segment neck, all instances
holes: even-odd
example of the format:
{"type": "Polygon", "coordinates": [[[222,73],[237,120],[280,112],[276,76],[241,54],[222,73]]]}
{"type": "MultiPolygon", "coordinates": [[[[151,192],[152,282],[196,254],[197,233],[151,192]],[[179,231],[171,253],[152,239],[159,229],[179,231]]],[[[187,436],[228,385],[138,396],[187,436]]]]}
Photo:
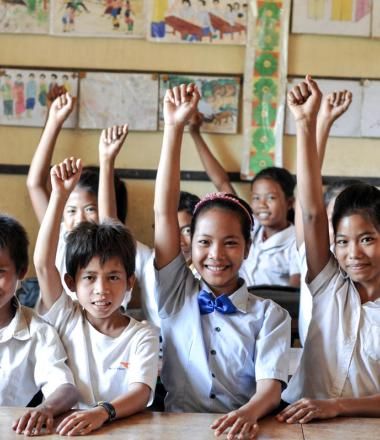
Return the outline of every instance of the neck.
{"type": "Polygon", "coordinates": [[[101,333],[108,336],[113,337],[118,337],[122,333],[129,323],[130,321],[129,317],[121,313],[121,311],[117,310],[110,316],[106,318],[97,318],[85,311],[86,318],[95,329],[101,333]]]}
{"type": "Polygon", "coordinates": [[[278,232],[279,232],[285,229],[289,226],[288,222],[285,223],[285,224],[280,227],[275,227],[263,226],[263,236],[262,234],[263,241],[264,241],[272,236],[278,232]]]}
{"type": "Polygon", "coordinates": [[[358,290],[361,301],[362,305],[363,304],[369,301],[374,301],[380,298],[380,283],[360,283],[354,282],[355,286],[358,290]]]}

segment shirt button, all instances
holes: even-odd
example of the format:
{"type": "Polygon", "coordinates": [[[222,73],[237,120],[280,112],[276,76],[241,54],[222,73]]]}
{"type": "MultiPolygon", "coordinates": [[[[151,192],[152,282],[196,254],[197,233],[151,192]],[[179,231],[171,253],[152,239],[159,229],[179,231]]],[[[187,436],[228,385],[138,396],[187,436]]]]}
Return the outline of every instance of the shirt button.
{"type": "Polygon", "coordinates": [[[216,397],[216,395],[212,393],[211,395],[210,393],[210,398],[213,399],[217,398],[216,397]]]}
{"type": "Polygon", "coordinates": [[[212,349],[210,352],[212,355],[216,355],[216,351],[212,349]]]}
{"type": "Polygon", "coordinates": [[[215,330],[216,332],[220,332],[221,331],[220,327],[216,327],[215,330]]]}
{"type": "Polygon", "coordinates": [[[214,373],[212,373],[212,377],[215,378],[216,377],[214,373]]]}

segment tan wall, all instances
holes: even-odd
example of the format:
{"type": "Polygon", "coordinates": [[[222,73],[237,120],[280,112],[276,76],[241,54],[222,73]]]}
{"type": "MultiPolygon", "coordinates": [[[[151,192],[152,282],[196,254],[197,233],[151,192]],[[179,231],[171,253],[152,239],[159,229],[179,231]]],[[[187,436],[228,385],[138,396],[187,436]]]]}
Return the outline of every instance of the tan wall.
{"type": "MultiPolygon", "coordinates": [[[[243,47],[203,46],[156,44],[135,40],[71,38],[63,38],[43,36],[0,35],[0,63],[7,66],[64,68],[115,69],[125,70],[236,74],[243,74],[245,51],[243,47]]],[[[380,77],[380,41],[368,39],[297,35],[289,38],[289,75],[303,75],[308,72],[315,75],[345,77],[380,77]]],[[[330,142],[325,162],[324,173],[330,175],[347,175],[378,176],[378,165],[380,161],[380,140],[332,138],[330,142]]],[[[129,223],[140,240],[152,245],[152,226],[153,181],[128,180],[129,198],[129,223]]],[[[31,210],[25,187],[26,176],[15,176],[1,175],[0,180],[1,190],[0,209],[16,216],[26,227],[33,245],[37,232],[37,223],[31,210]]],[[[162,136],[160,132],[154,133],[132,132],[128,137],[127,144],[118,159],[117,167],[155,169],[158,161],[162,136]]],[[[0,126],[1,163],[14,164],[29,164],[42,130],[34,128],[19,128],[0,126]]],[[[86,164],[97,164],[97,144],[99,132],[92,130],[64,130],[58,141],[54,161],[58,161],[68,155],[82,156],[86,164]]],[[[206,135],[205,139],[228,171],[239,171],[243,138],[241,134],[235,135],[206,135]]],[[[186,134],[182,157],[182,168],[188,170],[203,170],[189,138],[186,134]]],[[[284,144],[284,165],[294,172],[295,142],[294,137],[286,137],[284,144]]],[[[184,182],[183,188],[200,195],[213,189],[208,182],[184,182]]],[[[237,184],[237,188],[242,196],[248,197],[249,184],[237,184]]]]}

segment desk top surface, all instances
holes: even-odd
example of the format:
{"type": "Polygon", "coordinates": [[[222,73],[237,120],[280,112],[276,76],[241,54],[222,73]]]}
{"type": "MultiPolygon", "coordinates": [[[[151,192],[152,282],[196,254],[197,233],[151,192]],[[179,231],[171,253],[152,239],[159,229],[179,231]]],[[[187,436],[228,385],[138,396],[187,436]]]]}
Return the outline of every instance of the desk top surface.
{"type": "MultiPolygon", "coordinates": [[[[209,427],[218,415],[214,414],[194,413],[162,413],[145,411],[145,412],[123,419],[114,422],[101,428],[90,435],[81,438],[92,440],[102,438],[116,440],[136,439],[141,440],[150,440],[154,439],[163,440],[215,440],[214,432],[209,427]]],[[[259,422],[260,432],[257,440],[367,440],[380,439],[380,419],[362,418],[339,418],[302,425],[298,424],[290,425],[277,422],[273,417],[267,417],[259,422]]],[[[25,408],[18,408],[0,407],[0,440],[20,439],[24,437],[15,434],[11,427],[13,420],[25,412],[25,408]]],[[[40,437],[49,440],[62,440],[63,436],[51,435],[40,437]]]]}

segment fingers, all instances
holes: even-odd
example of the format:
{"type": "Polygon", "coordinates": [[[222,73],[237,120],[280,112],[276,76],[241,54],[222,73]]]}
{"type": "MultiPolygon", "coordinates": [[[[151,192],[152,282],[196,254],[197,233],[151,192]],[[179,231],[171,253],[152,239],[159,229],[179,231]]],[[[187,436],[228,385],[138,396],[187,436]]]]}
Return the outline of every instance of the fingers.
{"type": "Polygon", "coordinates": [[[124,141],[128,133],[128,124],[123,124],[125,125],[115,125],[111,127],[109,127],[103,130],[101,134],[101,139],[104,143],[109,145],[118,141],[124,141]]]}
{"type": "Polygon", "coordinates": [[[73,157],[65,158],[64,161],[52,167],[51,171],[51,175],[55,175],[62,180],[66,180],[75,174],[82,171],[82,163],[81,159],[77,159],[73,157]]]}
{"type": "Polygon", "coordinates": [[[227,440],[234,440],[235,438],[241,430],[245,424],[245,420],[244,419],[239,417],[235,421],[227,435],[227,440]]]}

